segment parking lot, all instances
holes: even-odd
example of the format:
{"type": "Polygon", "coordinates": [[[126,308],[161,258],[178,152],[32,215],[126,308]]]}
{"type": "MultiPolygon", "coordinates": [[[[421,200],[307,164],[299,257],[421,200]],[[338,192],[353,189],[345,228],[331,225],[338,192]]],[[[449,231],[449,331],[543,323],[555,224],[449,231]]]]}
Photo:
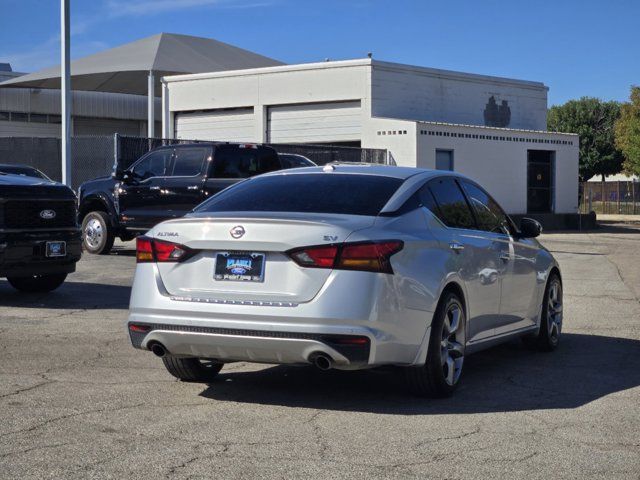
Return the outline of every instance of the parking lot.
{"type": "Polygon", "coordinates": [[[174,382],[154,355],[131,348],[124,325],[135,262],[133,244],[119,245],[109,257],[86,255],[63,287],[49,295],[19,295],[0,279],[0,478],[131,478],[152,477],[199,478],[364,478],[381,477],[442,478],[640,478],[640,227],[615,225],[590,233],[544,234],[542,241],[562,264],[565,294],[564,330],[560,348],[553,354],[535,353],[515,342],[466,358],[463,384],[452,399],[428,400],[411,397],[403,390],[402,377],[393,369],[357,372],[320,372],[310,368],[237,363],[226,366],[212,385],[174,382]]]}

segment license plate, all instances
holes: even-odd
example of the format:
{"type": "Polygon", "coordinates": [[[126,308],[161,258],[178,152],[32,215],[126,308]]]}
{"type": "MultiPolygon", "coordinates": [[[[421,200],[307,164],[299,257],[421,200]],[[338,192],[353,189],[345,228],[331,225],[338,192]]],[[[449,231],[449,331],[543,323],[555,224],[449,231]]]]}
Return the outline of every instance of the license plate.
{"type": "Polygon", "coordinates": [[[265,258],[265,253],[247,252],[221,252],[216,255],[216,259],[214,275],[214,279],[218,281],[240,281],[261,282],[264,280],[265,258]]]}
{"type": "Polygon", "coordinates": [[[54,242],[46,242],[46,257],[62,257],[66,256],[66,241],[56,241],[54,242]]]}

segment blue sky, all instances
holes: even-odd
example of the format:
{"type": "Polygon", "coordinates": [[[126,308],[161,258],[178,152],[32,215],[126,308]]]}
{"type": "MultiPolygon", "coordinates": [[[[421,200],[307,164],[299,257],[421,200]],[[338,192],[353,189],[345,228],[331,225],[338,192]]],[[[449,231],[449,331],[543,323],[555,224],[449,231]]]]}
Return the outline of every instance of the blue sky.
{"type": "MultiPolygon", "coordinates": [[[[400,0],[72,0],[72,56],[76,58],[160,32],[180,33],[213,38],[290,63],[365,57],[371,51],[375,58],[388,61],[544,82],[549,88],[549,105],[586,95],[605,99],[626,100],[631,84],[640,84],[639,28],[640,0],[582,1],[400,0]]],[[[0,0],[0,62],[9,61],[17,71],[31,71],[59,63],[59,0],[0,0]]]]}

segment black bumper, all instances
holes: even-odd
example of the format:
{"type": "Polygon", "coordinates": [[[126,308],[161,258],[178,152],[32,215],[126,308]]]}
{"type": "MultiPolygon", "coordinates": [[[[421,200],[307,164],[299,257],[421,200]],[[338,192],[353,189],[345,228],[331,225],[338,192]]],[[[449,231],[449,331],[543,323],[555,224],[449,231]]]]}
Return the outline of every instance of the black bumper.
{"type": "Polygon", "coordinates": [[[5,232],[0,232],[0,277],[66,273],[74,272],[76,263],[81,259],[81,234],[80,229],[71,229],[73,230],[5,232]],[[46,243],[52,241],[66,241],[66,256],[47,258],[46,253],[46,243]]]}

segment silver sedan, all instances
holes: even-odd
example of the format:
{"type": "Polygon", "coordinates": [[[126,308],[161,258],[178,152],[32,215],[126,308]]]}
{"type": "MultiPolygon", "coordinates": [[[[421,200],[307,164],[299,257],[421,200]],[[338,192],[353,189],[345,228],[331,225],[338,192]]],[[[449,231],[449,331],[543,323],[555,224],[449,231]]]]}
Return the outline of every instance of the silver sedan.
{"type": "Polygon", "coordinates": [[[208,199],[184,218],[163,222],[137,240],[137,264],[127,325],[133,346],[156,353],[173,376],[186,381],[209,381],[226,362],[242,361],[287,364],[312,364],[321,369],[357,369],[388,365],[404,367],[409,387],[420,396],[449,396],[460,382],[465,356],[517,336],[545,351],[557,348],[562,326],[562,287],[560,269],[551,254],[536,241],[542,227],[526,217],[518,228],[490,195],[474,181],[457,173],[387,166],[333,164],[326,166],[274,172],[243,181],[208,199]]]}

